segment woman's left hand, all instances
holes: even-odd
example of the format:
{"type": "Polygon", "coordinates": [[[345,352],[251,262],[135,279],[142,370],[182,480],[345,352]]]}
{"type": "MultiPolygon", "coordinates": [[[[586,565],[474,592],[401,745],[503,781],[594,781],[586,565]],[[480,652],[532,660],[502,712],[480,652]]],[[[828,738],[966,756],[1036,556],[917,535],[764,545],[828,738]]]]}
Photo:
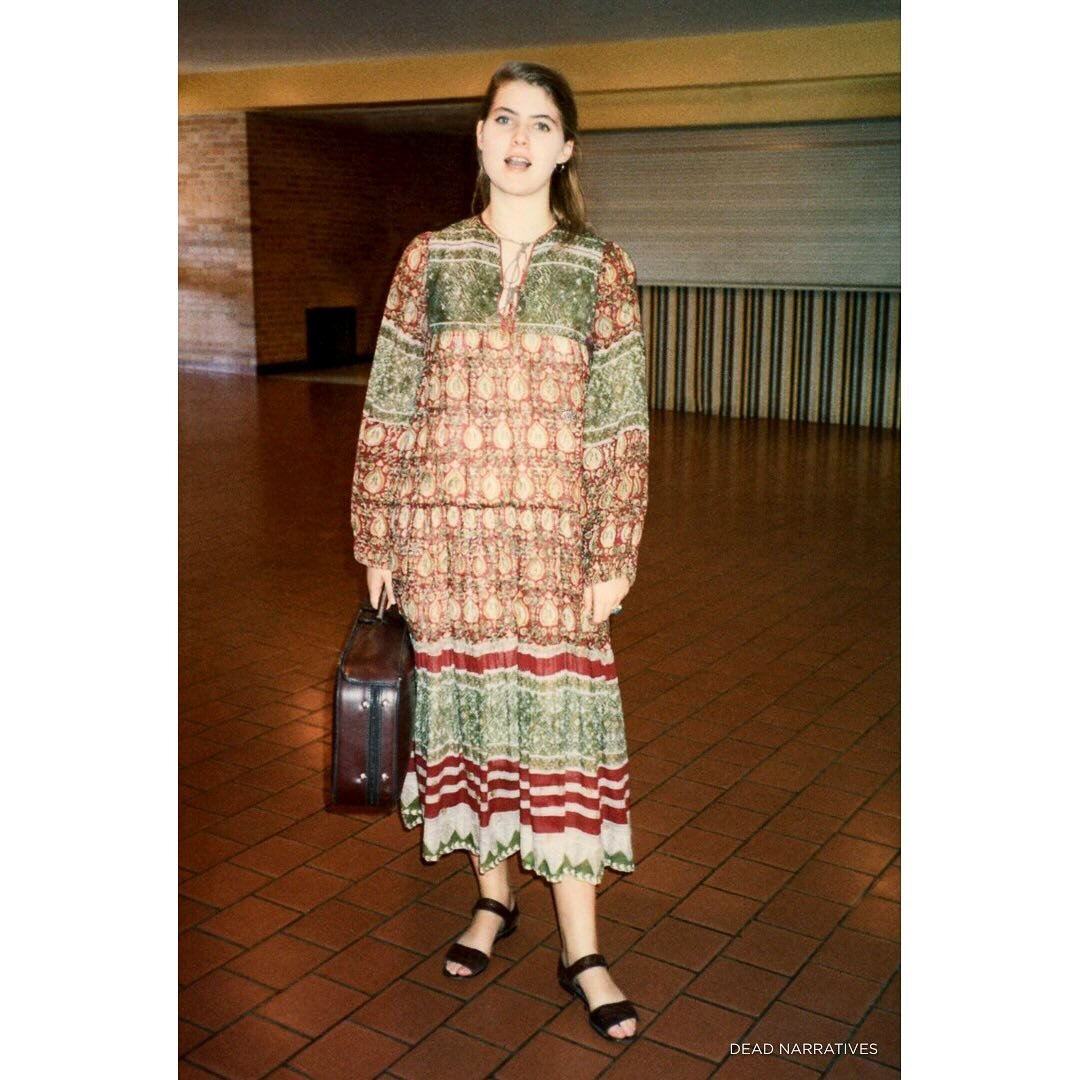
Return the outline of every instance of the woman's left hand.
{"type": "Polygon", "coordinates": [[[621,576],[611,580],[584,587],[584,605],[586,614],[595,625],[608,619],[613,609],[619,605],[629,590],[630,583],[627,577],[621,576]]]}

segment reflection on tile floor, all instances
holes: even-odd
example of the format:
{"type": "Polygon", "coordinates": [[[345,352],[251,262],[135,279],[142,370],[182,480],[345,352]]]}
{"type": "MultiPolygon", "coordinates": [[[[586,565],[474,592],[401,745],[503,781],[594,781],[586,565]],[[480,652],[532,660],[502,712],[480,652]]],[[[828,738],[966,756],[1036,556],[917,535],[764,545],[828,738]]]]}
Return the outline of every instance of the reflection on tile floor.
{"type": "Polygon", "coordinates": [[[361,386],[366,386],[369,378],[371,367],[369,362],[335,368],[315,369],[308,371],[266,372],[261,378],[276,380],[280,379],[310,382],[320,382],[361,386]]]}
{"type": "Polygon", "coordinates": [[[326,812],[333,666],[361,594],[361,571],[351,558],[347,507],[362,388],[357,383],[188,373],[181,374],[180,1077],[281,1078],[610,1077],[886,1078],[899,1070],[898,437],[895,433],[654,413],[651,495],[638,580],[612,630],[632,750],[633,821],[639,868],[632,876],[607,875],[600,901],[602,946],[643,1017],[642,1036],[627,1048],[600,1040],[557,988],[555,920],[546,886],[517,872],[524,918],[480,979],[451,983],[440,976],[442,950],[465,926],[474,891],[463,855],[426,866],[395,816],[365,817],[326,812]],[[751,1043],[772,1053],[731,1054],[732,1043],[751,1043]],[[873,1044],[876,1054],[851,1055],[857,1043],[873,1044]]]}

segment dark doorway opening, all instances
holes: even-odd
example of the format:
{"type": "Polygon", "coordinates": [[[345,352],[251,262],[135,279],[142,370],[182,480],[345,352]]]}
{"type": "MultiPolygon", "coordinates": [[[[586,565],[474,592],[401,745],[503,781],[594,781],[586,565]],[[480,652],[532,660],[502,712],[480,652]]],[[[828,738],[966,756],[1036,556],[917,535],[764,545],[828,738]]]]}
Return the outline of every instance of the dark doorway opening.
{"type": "Polygon", "coordinates": [[[315,307],[306,309],[307,363],[314,367],[332,367],[356,363],[358,359],[356,352],[356,332],[357,310],[355,306],[315,307]]]}

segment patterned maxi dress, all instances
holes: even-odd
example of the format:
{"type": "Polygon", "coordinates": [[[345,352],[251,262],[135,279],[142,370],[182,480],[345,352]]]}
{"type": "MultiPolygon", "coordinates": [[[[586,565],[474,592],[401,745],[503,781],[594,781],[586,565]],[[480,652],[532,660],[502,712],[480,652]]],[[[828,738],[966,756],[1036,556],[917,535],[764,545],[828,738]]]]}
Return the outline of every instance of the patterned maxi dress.
{"type": "Polygon", "coordinates": [[[422,825],[422,855],[432,861],[455,849],[473,852],[485,871],[518,850],[523,866],[554,882],[568,874],[596,884],[606,867],[632,871],[627,752],[621,702],[607,622],[594,626],[583,613],[583,586],[625,575],[633,582],[647,499],[648,420],[644,352],[633,264],[617,244],[555,228],[536,241],[515,306],[498,315],[502,273],[499,239],[477,216],[416,238],[405,248],[390,287],[362,417],[353,483],[352,523],[358,562],[392,569],[396,596],[416,648],[413,749],[401,798],[405,825],[422,825]]]}

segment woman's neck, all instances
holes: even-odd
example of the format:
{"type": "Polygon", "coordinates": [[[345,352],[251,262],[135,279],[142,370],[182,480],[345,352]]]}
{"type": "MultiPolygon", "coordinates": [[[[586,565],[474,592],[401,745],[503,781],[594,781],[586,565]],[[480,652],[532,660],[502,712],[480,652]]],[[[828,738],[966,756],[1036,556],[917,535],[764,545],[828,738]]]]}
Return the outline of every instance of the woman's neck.
{"type": "Polygon", "coordinates": [[[485,222],[497,235],[514,241],[529,242],[548,232],[556,222],[549,205],[549,195],[547,189],[537,192],[535,196],[526,197],[510,196],[492,187],[490,202],[480,215],[485,222]]]}

